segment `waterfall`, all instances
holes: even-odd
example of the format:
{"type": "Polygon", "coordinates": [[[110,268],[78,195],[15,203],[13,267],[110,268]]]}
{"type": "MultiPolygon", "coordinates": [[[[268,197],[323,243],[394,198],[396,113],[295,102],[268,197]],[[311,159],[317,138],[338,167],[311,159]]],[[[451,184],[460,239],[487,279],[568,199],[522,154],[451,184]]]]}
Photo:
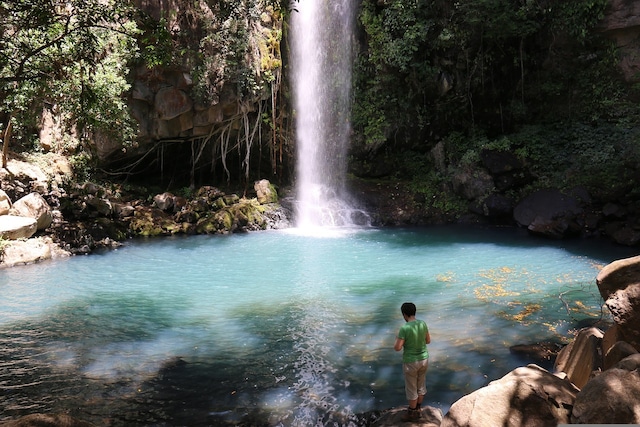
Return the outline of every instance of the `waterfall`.
{"type": "Polygon", "coordinates": [[[355,2],[351,0],[301,0],[294,3],[296,11],[292,13],[291,28],[292,86],[294,94],[296,145],[297,152],[296,211],[296,228],[306,229],[328,226],[350,226],[364,223],[365,213],[353,207],[346,190],[345,181],[347,162],[347,151],[350,138],[351,80],[353,57],[353,25],[355,18],[355,2]]]}

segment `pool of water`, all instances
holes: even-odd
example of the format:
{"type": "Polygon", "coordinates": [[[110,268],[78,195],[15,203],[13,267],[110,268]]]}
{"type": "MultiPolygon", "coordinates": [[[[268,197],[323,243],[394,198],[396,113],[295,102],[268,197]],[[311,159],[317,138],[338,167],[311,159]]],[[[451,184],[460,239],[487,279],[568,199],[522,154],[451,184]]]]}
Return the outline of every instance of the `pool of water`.
{"type": "Polygon", "coordinates": [[[594,240],[554,241],[535,239],[519,229],[438,228],[341,230],[323,235],[307,235],[290,230],[223,236],[199,236],[130,241],[120,249],[0,271],[0,421],[36,412],[62,412],[103,426],[195,426],[244,424],[274,426],[357,425],[357,414],[405,404],[400,355],[392,349],[396,331],[403,322],[399,307],[405,301],[413,301],[432,332],[426,404],[446,410],[455,400],[530,361],[510,353],[509,346],[544,341],[564,342],[575,328],[600,320],[602,302],[594,281],[599,268],[616,259],[636,255],[633,250],[594,240]]]}

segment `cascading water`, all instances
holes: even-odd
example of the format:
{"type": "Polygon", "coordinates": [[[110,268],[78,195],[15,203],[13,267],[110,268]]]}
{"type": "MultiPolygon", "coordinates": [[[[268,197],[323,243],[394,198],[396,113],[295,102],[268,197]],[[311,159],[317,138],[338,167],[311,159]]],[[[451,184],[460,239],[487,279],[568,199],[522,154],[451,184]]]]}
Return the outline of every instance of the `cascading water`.
{"type": "Polygon", "coordinates": [[[340,226],[363,225],[365,214],[351,205],[345,186],[346,160],[351,128],[350,124],[352,56],[352,33],[355,9],[353,0],[304,0],[295,3],[296,10],[292,15],[292,57],[297,157],[297,184],[296,227],[303,229],[327,226],[340,226]]]}

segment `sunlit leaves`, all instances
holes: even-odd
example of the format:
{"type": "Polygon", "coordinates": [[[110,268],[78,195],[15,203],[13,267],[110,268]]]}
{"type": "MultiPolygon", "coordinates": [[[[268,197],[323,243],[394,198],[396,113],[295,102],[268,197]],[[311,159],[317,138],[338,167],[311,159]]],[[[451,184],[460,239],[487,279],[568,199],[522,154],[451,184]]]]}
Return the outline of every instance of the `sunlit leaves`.
{"type": "Polygon", "coordinates": [[[134,10],[129,1],[117,0],[16,0],[0,2],[0,27],[3,36],[0,42],[0,95],[2,99],[2,111],[13,114],[19,126],[15,137],[26,136],[35,133],[34,124],[43,108],[56,108],[68,121],[69,125],[79,126],[80,135],[103,129],[122,139],[131,138],[130,124],[122,112],[122,95],[128,88],[125,77],[128,72],[126,65],[137,54],[135,40],[138,31],[132,18],[134,10]]]}

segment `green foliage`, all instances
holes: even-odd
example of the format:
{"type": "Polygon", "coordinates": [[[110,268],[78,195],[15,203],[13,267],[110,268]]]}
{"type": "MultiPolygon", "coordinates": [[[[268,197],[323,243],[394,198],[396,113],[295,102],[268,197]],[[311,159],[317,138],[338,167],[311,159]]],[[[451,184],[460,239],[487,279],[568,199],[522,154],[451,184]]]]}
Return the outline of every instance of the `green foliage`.
{"type": "Polygon", "coordinates": [[[175,57],[177,53],[174,48],[172,35],[168,28],[168,24],[166,18],[164,17],[157,21],[144,14],[140,20],[143,31],[141,38],[140,36],[141,56],[145,65],[150,69],[161,66],[168,66],[174,63],[176,59],[175,57]]]}
{"type": "Polygon", "coordinates": [[[432,66],[428,62],[423,48],[434,33],[435,22],[430,17],[431,2],[407,1],[396,0],[387,2],[388,6],[381,8],[373,2],[363,1],[359,19],[367,35],[368,50],[365,55],[360,55],[355,66],[355,98],[353,118],[354,126],[360,129],[367,143],[378,146],[388,139],[395,129],[416,126],[420,129],[425,128],[425,122],[414,118],[423,116],[421,101],[429,89],[423,85],[432,79],[432,66]]]}
{"type": "Polygon", "coordinates": [[[357,58],[353,125],[371,150],[393,143],[396,148],[428,150],[432,144],[445,137],[452,129],[473,139],[480,135],[495,135],[514,132],[528,124],[561,120],[586,121],[628,120],[629,115],[637,116],[637,107],[626,100],[625,88],[615,71],[616,56],[611,43],[593,29],[602,20],[607,0],[594,0],[569,2],[490,0],[466,0],[455,2],[424,2],[392,0],[383,1],[364,0],[358,17],[366,38],[366,47],[357,58]]]}
{"type": "Polygon", "coordinates": [[[134,134],[134,128],[122,95],[130,88],[125,78],[128,73],[127,62],[137,54],[134,36],[138,32],[131,18],[133,9],[127,1],[119,0],[61,1],[53,3],[43,0],[0,1],[0,26],[3,36],[0,42],[0,113],[11,114],[15,119],[14,140],[33,143],[37,123],[44,108],[50,109],[62,118],[67,129],[73,128],[81,140],[97,132],[108,137],[130,142],[134,134]]]}
{"type": "Polygon", "coordinates": [[[283,36],[280,24],[284,12],[280,1],[269,1],[267,5],[258,0],[234,1],[222,0],[211,6],[212,13],[198,13],[198,19],[202,24],[202,36],[197,41],[198,62],[193,72],[195,84],[194,92],[200,100],[207,102],[218,100],[220,90],[223,85],[235,85],[235,90],[240,99],[247,98],[251,99],[262,93],[275,78],[274,74],[282,65],[280,49],[280,42],[283,36]],[[260,28],[260,35],[254,30],[260,28]],[[256,47],[259,55],[255,53],[256,47]]]}

